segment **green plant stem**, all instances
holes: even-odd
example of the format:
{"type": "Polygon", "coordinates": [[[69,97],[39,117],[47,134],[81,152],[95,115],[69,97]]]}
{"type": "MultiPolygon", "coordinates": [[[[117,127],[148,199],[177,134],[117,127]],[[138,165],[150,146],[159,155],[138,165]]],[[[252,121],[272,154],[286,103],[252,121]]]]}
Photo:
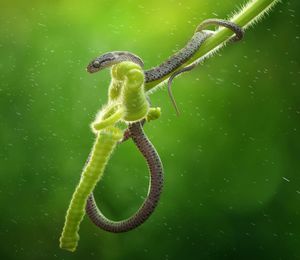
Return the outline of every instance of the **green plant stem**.
{"type": "MultiPolygon", "coordinates": [[[[247,4],[230,19],[233,22],[246,29],[261,19],[275,4],[279,2],[279,0],[251,0],[247,4]]],[[[190,60],[177,69],[176,71],[181,69],[192,63],[202,57],[209,55],[211,55],[224,46],[226,42],[233,34],[231,30],[222,27],[211,37],[205,41],[201,47],[190,60]]],[[[145,85],[146,91],[151,91],[157,86],[168,78],[173,72],[165,77],[156,81],[150,82],[145,85]]]]}
{"type": "Polygon", "coordinates": [[[109,127],[98,133],[97,138],[92,151],[91,157],[88,163],[83,172],[79,183],[76,188],[75,192],[74,192],[66,215],[64,227],[60,239],[60,247],[67,250],[74,252],[77,246],[79,239],[78,233],[80,224],[85,214],[85,206],[89,195],[93,190],[99,180],[103,174],[106,165],[117,143],[123,136],[123,132],[119,129],[115,127],[109,127]]]}

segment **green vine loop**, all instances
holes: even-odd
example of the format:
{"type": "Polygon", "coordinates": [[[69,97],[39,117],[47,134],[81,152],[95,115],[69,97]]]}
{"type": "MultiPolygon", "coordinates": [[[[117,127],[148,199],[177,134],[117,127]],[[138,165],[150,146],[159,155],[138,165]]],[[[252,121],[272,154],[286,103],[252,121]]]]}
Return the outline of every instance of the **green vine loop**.
{"type": "Polygon", "coordinates": [[[109,88],[108,104],[101,109],[92,125],[92,130],[96,132],[120,121],[129,122],[139,121],[147,117],[149,110],[149,102],[148,102],[144,87],[144,74],[142,68],[135,63],[129,61],[125,61],[117,64],[112,67],[111,72],[112,79],[109,88]]]}

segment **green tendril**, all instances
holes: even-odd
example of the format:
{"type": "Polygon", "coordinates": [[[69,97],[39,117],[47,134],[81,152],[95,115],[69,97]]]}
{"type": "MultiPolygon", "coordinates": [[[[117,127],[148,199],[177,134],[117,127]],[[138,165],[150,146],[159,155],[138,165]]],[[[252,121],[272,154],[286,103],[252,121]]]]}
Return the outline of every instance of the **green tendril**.
{"type": "Polygon", "coordinates": [[[73,195],[66,215],[65,222],[62,233],[60,239],[60,247],[73,252],[76,248],[79,240],[79,235],[78,233],[80,224],[84,216],[85,212],[85,208],[87,199],[90,193],[91,193],[103,174],[106,165],[117,143],[123,136],[123,132],[119,129],[115,127],[110,127],[99,132],[96,139],[89,162],[85,168],[83,172],[79,183],[73,195]]]}

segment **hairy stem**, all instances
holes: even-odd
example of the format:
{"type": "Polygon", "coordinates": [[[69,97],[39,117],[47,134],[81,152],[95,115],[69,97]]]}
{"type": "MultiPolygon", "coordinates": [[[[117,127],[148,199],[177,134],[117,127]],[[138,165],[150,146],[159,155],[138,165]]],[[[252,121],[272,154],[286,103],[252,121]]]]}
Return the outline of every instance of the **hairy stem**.
{"type": "Polygon", "coordinates": [[[60,247],[73,252],[76,248],[78,243],[79,237],[78,233],[80,224],[83,219],[85,212],[85,208],[87,199],[90,193],[92,192],[102,175],[106,165],[118,141],[121,139],[123,132],[119,129],[115,127],[111,127],[99,132],[95,143],[92,151],[90,159],[82,174],[80,181],[76,188],[75,192],[74,192],[66,215],[64,227],[60,239],[60,247]]]}
{"type": "MultiPolygon", "coordinates": [[[[263,16],[267,14],[274,5],[281,1],[279,0],[250,0],[248,3],[229,19],[232,22],[237,24],[245,29],[259,21],[263,16]]],[[[191,59],[176,70],[177,71],[189,65],[195,61],[205,56],[209,56],[213,54],[218,50],[224,46],[227,41],[234,34],[231,30],[221,27],[223,28],[218,29],[215,34],[205,41],[202,46],[195,54],[191,59]]],[[[146,91],[151,91],[162,82],[169,78],[174,71],[163,78],[147,83],[145,86],[146,91]]]]}

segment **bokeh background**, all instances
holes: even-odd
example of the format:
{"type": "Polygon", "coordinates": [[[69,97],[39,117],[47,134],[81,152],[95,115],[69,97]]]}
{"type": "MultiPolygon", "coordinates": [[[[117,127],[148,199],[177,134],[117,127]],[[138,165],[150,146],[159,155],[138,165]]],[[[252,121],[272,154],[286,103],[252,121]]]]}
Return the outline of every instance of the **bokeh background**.
{"type": "MultiPolygon", "coordinates": [[[[0,8],[0,210],[0,259],[296,259],[300,258],[300,126],[299,52],[300,36],[299,1],[283,1],[262,21],[246,32],[245,40],[227,47],[200,67],[174,81],[174,93],[181,112],[180,118],[176,116],[165,89],[161,89],[151,95],[152,103],[162,108],[162,118],[145,126],[145,130],[161,155],[165,170],[165,185],[160,205],[150,219],[138,229],[125,234],[112,234],[96,229],[86,217],[81,226],[79,247],[74,254],[60,249],[58,241],[64,221],[66,209],[94,140],[89,125],[97,111],[106,101],[109,78],[108,70],[92,76],[85,71],[86,64],[97,55],[114,50],[126,50],[136,53],[145,60],[146,69],[160,63],[187,42],[198,23],[204,19],[214,17],[225,18],[245,2],[224,0],[215,1],[193,0],[182,1],[168,0],[66,1],[1,1],[0,8]]],[[[136,210],[146,195],[149,177],[145,163],[131,142],[119,146],[108,166],[104,177],[95,190],[96,197],[106,215],[114,219],[126,218],[136,210]]]]}

